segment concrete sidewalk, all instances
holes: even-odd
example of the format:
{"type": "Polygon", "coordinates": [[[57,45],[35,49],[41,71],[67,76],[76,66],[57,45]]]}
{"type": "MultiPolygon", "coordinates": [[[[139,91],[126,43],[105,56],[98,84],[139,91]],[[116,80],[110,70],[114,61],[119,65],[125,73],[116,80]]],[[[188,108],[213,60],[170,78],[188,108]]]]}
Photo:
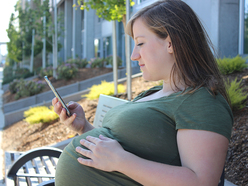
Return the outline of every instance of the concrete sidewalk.
{"type": "MultiPolygon", "coordinates": [[[[3,92],[2,87],[3,71],[3,67],[0,67],[0,146],[2,143],[2,129],[4,125],[5,121],[4,123],[4,117],[2,107],[3,103],[2,102],[2,96],[3,92]]],[[[0,150],[0,164],[1,162],[0,171],[0,186],[5,186],[3,175],[3,168],[2,166],[4,162],[4,153],[1,147],[0,150]]]]}

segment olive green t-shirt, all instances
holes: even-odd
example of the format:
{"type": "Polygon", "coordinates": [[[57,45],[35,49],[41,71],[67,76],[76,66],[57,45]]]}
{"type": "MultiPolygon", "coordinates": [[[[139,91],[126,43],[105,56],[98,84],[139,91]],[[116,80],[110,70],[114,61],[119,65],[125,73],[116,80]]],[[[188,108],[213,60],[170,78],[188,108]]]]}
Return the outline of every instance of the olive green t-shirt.
{"type": "Polygon", "coordinates": [[[115,185],[141,185],[120,172],[106,172],[82,165],[77,162],[77,158],[81,155],[75,151],[75,147],[80,146],[79,140],[89,135],[97,137],[101,134],[107,137],[117,140],[122,146],[126,150],[142,158],[170,165],[181,166],[177,143],[177,129],[188,129],[205,130],[215,132],[224,136],[228,139],[230,139],[233,122],[232,112],[226,100],[219,94],[215,96],[211,95],[209,91],[203,87],[192,93],[182,94],[179,92],[153,100],[141,102],[135,102],[147,95],[151,94],[161,89],[161,86],[157,86],[141,94],[132,101],[113,108],[105,115],[102,128],[96,128],[76,138],[66,147],[61,156],[58,163],[56,173],[56,186],[65,185],[78,185],[97,186],[104,185],[108,186],[115,185]]]}

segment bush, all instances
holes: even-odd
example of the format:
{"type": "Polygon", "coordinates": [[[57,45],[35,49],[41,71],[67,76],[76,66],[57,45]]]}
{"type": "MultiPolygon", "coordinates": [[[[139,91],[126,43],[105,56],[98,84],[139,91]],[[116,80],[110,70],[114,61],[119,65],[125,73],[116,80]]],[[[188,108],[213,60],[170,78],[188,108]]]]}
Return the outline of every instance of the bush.
{"type": "Polygon", "coordinates": [[[14,81],[9,84],[9,91],[13,94],[17,92],[17,86],[20,81],[16,79],[14,81]]]}
{"type": "Polygon", "coordinates": [[[78,70],[77,66],[73,63],[64,63],[60,65],[57,70],[59,80],[60,79],[64,79],[68,80],[73,78],[76,77],[78,70]]]}
{"type": "MultiPolygon", "coordinates": [[[[107,65],[112,65],[113,67],[113,56],[111,55],[105,58],[106,64],[107,65]]],[[[118,67],[122,65],[122,61],[120,57],[118,55],[117,58],[117,63],[118,67]]]]}
{"type": "Polygon", "coordinates": [[[3,76],[7,76],[5,77],[9,76],[13,76],[13,67],[11,66],[5,66],[3,70],[3,76]]]}
{"type": "MultiPolygon", "coordinates": [[[[105,81],[102,81],[100,85],[93,85],[90,89],[90,90],[89,94],[84,95],[87,99],[91,100],[99,98],[100,94],[109,95],[114,95],[114,83],[110,83],[105,81]]],[[[117,87],[118,89],[118,93],[124,93],[125,91],[125,86],[121,84],[120,83],[117,87]]]]}
{"type": "Polygon", "coordinates": [[[19,81],[16,86],[17,90],[16,90],[17,92],[15,96],[15,99],[20,99],[18,98],[32,96],[36,94],[40,93],[45,86],[42,82],[42,81],[35,82],[31,81],[25,81],[23,79],[19,80],[19,81]]]}
{"type": "Polygon", "coordinates": [[[48,123],[57,120],[59,116],[53,111],[53,107],[52,106],[49,108],[45,106],[41,106],[37,107],[31,108],[30,109],[24,112],[24,117],[25,117],[24,121],[28,122],[29,124],[46,123],[48,123]]]}
{"type": "Polygon", "coordinates": [[[22,68],[17,68],[15,71],[12,66],[7,66],[4,68],[3,75],[4,75],[2,84],[6,84],[11,82],[15,79],[18,79],[30,77],[34,75],[34,73],[32,73],[28,70],[30,69],[22,68]]]}
{"type": "Polygon", "coordinates": [[[237,55],[237,56],[233,58],[229,58],[217,59],[217,63],[221,73],[225,75],[230,74],[234,72],[241,71],[246,68],[248,67],[248,65],[246,63],[246,58],[242,58],[241,56],[237,55]]]}
{"type": "Polygon", "coordinates": [[[88,62],[86,58],[85,59],[81,59],[77,58],[75,59],[69,59],[65,62],[67,63],[71,63],[72,65],[72,63],[76,64],[78,68],[85,68],[87,66],[88,62]]]}
{"type": "Polygon", "coordinates": [[[14,74],[15,78],[14,76],[15,79],[26,78],[30,77],[34,75],[34,73],[31,73],[29,69],[25,68],[17,68],[15,71],[15,76],[14,74]]]}
{"type": "Polygon", "coordinates": [[[230,83],[228,78],[227,82],[225,82],[226,89],[230,99],[232,109],[234,110],[236,109],[240,109],[244,108],[245,104],[244,102],[247,98],[247,93],[246,93],[242,90],[245,88],[242,88],[241,83],[242,80],[241,79],[238,83],[237,81],[237,77],[235,80],[230,83]]]}
{"type": "Polygon", "coordinates": [[[41,69],[39,75],[41,77],[47,76],[48,78],[53,76],[53,67],[51,66],[47,66],[49,67],[43,68],[41,69]]]}
{"type": "Polygon", "coordinates": [[[104,64],[105,59],[104,58],[100,58],[96,57],[98,58],[92,58],[89,63],[91,67],[92,68],[96,68],[97,67],[101,68],[105,65],[104,64]]]}

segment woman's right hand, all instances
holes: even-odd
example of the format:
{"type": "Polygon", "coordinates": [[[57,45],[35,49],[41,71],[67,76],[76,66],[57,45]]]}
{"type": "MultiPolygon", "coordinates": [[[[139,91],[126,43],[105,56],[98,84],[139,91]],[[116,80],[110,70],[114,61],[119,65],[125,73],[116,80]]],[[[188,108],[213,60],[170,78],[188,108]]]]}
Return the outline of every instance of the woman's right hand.
{"type": "Polygon", "coordinates": [[[73,115],[69,117],[67,116],[65,108],[63,108],[61,103],[57,100],[59,99],[55,97],[52,101],[52,105],[54,106],[54,110],[59,116],[62,123],[63,123],[70,128],[80,134],[86,132],[87,128],[92,127],[86,119],[85,117],[85,113],[81,105],[75,102],[69,102],[68,106],[67,106],[70,111],[72,114],[73,115]]]}

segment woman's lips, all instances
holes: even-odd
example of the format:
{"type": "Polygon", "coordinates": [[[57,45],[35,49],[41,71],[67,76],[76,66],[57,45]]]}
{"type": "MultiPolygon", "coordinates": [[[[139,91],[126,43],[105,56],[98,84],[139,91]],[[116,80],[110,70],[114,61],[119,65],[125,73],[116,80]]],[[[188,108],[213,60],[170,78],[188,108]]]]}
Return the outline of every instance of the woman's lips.
{"type": "Polygon", "coordinates": [[[139,64],[140,67],[144,67],[146,65],[144,64],[139,64]]]}

